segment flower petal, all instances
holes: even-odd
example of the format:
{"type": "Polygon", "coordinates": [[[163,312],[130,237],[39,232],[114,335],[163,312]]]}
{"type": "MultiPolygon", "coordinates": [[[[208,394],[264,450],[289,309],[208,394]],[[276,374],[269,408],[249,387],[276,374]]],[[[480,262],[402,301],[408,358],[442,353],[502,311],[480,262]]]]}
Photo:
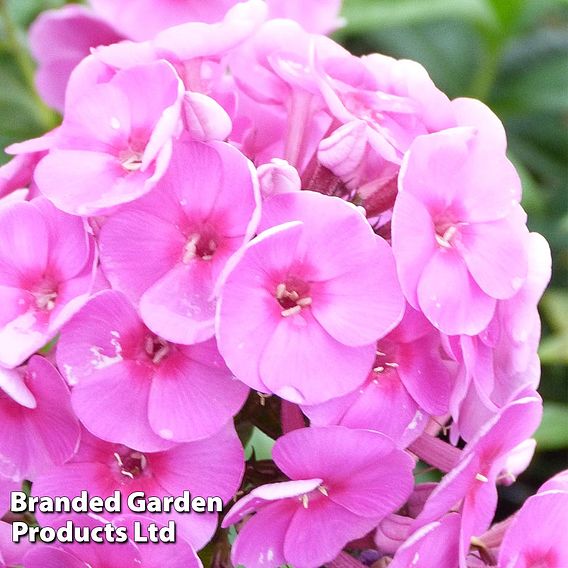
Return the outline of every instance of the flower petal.
{"type": "Polygon", "coordinates": [[[31,359],[26,369],[24,379],[27,387],[35,399],[37,405],[33,408],[27,408],[6,397],[0,398],[0,413],[2,424],[2,432],[0,436],[0,463],[2,468],[0,475],[20,479],[33,479],[39,474],[56,465],[60,465],[72,456],[78,444],[80,432],[79,424],[71,408],[68,389],[60,375],[46,359],[36,356],[31,359]]]}
{"type": "Polygon", "coordinates": [[[148,403],[152,371],[148,368],[127,360],[115,364],[105,368],[99,368],[96,374],[80,381],[74,388],[72,394],[72,403],[77,416],[90,432],[107,441],[123,444],[141,451],[158,451],[170,447],[173,443],[155,434],[149,424],[148,411],[148,403]]]}
{"type": "Polygon", "coordinates": [[[289,501],[282,501],[271,504],[248,520],[246,524],[242,527],[232,547],[231,556],[233,564],[245,566],[249,568],[278,568],[288,562],[284,552],[284,544],[289,525],[298,505],[289,501]]]}
{"type": "Polygon", "coordinates": [[[435,327],[444,333],[451,335],[463,334],[474,335],[481,332],[486,328],[494,313],[496,301],[485,294],[471,277],[465,264],[456,251],[452,250],[440,249],[431,259],[424,270],[418,286],[418,297],[421,309],[435,327]]]}
{"type": "MultiPolygon", "coordinates": [[[[132,208],[111,216],[103,226],[100,235],[100,251],[103,270],[115,289],[121,291],[134,301],[138,301],[141,295],[177,264],[181,259],[186,239],[179,228],[171,222],[149,212],[136,208],[132,208]]],[[[152,191],[152,206],[157,207],[154,197],[162,197],[162,192],[156,194],[152,191]]]]}
{"type": "MultiPolygon", "coordinates": [[[[315,318],[330,335],[343,344],[351,346],[367,345],[378,340],[392,330],[402,317],[405,305],[398,281],[391,247],[382,239],[377,236],[374,259],[358,265],[354,265],[342,275],[323,282],[315,282],[311,288],[312,303],[311,309],[315,318]]],[[[348,235],[342,234],[342,238],[348,239],[348,235]]]]}
{"type": "Polygon", "coordinates": [[[460,231],[459,249],[472,276],[483,291],[492,297],[498,299],[509,299],[518,292],[527,276],[528,270],[528,244],[529,233],[525,224],[519,220],[517,215],[512,215],[508,218],[488,223],[477,223],[464,226],[460,231]]]}
{"type": "Polygon", "coordinates": [[[156,282],[143,294],[140,300],[140,313],[146,325],[153,331],[165,339],[180,344],[192,344],[204,341],[214,336],[215,310],[215,297],[214,293],[215,283],[212,273],[212,263],[197,259],[187,264],[179,263],[156,282]]]}
{"type": "Polygon", "coordinates": [[[276,299],[275,294],[278,283],[273,275],[286,274],[294,258],[299,258],[295,254],[302,231],[302,225],[298,223],[290,223],[265,231],[250,243],[233,260],[233,269],[229,271],[221,291],[221,296],[217,305],[216,322],[216,330],[219,349],[228,366],[238,378],[254,389],[264,392],[269,390],[262,380],[259,371],[262,354],[274,331],[282,318],[281,308],[276,299]]]}
{"type": "Polygon", "coordinates": [[[219,357],[214,340],[181,349],[178,353],[172,354],[162,362],[151,385],[149,399],[149,418],[152,429],[162,437],[179,442],[187,442],[204,438],[215,433],[237,413],[245,402],[249,391],[244,384],[236,380],[219,357]]]}
{"type": "Polygon", "coordinates": [[[49,233],[44,219],[40,212],[30,202],[17,202],[8,207],[0,208],[0,282],[5,285],[25,288],[25,284],[34,284],[43,276],[48,260],[48,251],[49,233]]]}
{"type": "Polygon", "coordinates": [[[322,565],[333,560],[348,542],[364,536],[378,524],[377,519],[367,519],[356,515],[327,499],[322,499],[309,503],[307,508],[298,505],[286,533],[284,545],[284,555],[287,562],[298,568],[305,568],[322,565]]]}
{"type": "Polygon", "coordinates": [[[341,344],[328,334],[307,309],[303,312],[286,318],[279,315],[280,321],[269,339],[263,352],[260,362],[260,375],[263,383],[274,393],[291,402],[303,404],[317,404],[353,391],[363,383],[372,365],[375,354],[375,344],[353,347],[341,344]]]}
{"type": "Polygon", "coordinates": [[[400,284],[407,300],[414,308],[418,309],[419,305],[417,293],[418,284],[422,274],[429,261],[437,250],[434,225],[431,217],[425,206],[412,195],[405,192],[399,192],[394,205],[392,220],[392,246],[400,284]]]}
{"type": "Polygon", "coordinates": [[[235,494],[241,482],[244,471],[244,451],[232,423],[223,426],[219,432],[207,439],[176,445],[169,450],[152,456],[152,460],[154,475],[159,484],[172,495],[182,495],[184,490],[190,490],[191,494],[206,497],[219,496],[225,503],[235,494]]]}

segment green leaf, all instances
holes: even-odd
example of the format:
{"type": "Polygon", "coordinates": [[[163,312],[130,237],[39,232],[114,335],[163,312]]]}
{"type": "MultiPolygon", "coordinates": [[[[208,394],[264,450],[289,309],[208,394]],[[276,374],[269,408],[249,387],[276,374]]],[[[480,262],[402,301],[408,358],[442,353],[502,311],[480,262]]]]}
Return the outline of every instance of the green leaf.
{"type": "Polygon", "coordinates": [[[501,33],[505,33],[510,34],[513,29],[521,18],[527,3],[526,0],[488,0],[501,27],[501,33]]]}
{"type": "Polygon", "coordinates": [[[245,456],[247,460],[250,457],[253,449],[257,460],[267,460],[271,459],[272,453],[272,448],[274,444],[274,440],[268,436],[258,428],[254,427],[253,432],[245,447],[245,456]]]}
{"type": "Polygon", "coordinates": [[[548,451],[568,448],[568,404],[548,401],[544,405],[544,412],[542,422],[534,437],[537,441],[537,449],[540,451],[548,451]]]}
{"type": "Polygon", "coordinates": [[[477,23],[487,27],[493,27],[497,24],[494,13],[484,0],[431,0],[427,2],[422,0],[345,0],[342,14],[347,23],[345,31],[362,33],[400,25],[408,25],[450,18],[477,23]]]}
{"type": "Polygon", "coordinates": [[[539,355],[543,364],[568,364],[568,321],[566,317],[568,313],[568,293],[564,290],[548,290],[541,302],[541,308],[546,321],[550,327],[552,333],[542,340],[539,350],[539,355]]]}
{"type": "Polygon", "coordinates": [[[33,21],[39,13],[45,10],[58,8],[67,3],[65,0],[7,0],[8,7],[15,21],[22,27],[28,27],[33,21]]]}
{"type": "MultiPolygon", "coordinates": [[[[0,139],[0,145],[2,149],[10,143],[41,135],[45,129],[35,100],[21,81],[18,69],[14,65],[13,59],[7,53],[0,53],[0,83],[2,87],[0,91],[0,122],[1,126],[0,139]]],[[[0,157],[0,163],[8,162],[9,156],[2,153],[0,157]]]]}
{"type": "Polygon", "coordinates": [[[500,111],[508,115],[521,115],[529,113],[555,113],[568,111],[568,59],[566,55],[568,48],[567,21],[559,23],[559,27],[541,29],[513,45],[503,63],[497,86],[493,94],[493,102],[500,111]]]}
{"type": "Polygon", "coordinates": [[[564,290],[549,290],[543,299],[541,305],[547,320],[551,328],[556,331],[568,333],[568,320],[566,316],[568,313],[568,293],[564,290]]]}

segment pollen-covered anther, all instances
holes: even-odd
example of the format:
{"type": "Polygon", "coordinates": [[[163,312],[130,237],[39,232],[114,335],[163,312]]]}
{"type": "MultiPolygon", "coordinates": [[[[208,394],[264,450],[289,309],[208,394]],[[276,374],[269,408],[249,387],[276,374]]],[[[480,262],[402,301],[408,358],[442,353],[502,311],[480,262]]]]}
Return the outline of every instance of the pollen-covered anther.
{"type": "Polygon", "coordinates": [[[210,260],[213,256],[214,251],[216,250],[217,246],[216,242],[212,239],[211,238],[208,242],[208,248],[211,252],[207,254],[202,255],[201,259],[206,260],[210,260]]]}
{"type": "Polygon", "coordinates": [[[55,307],[55,303],[57,296],[57,292],[47,293],[41,294],[36,297],[36,306],[41,310],[52,311],[55,307]]]}
{"type": "Polygon", "coordinates": [[[276,288],[275,293],[275,297],[282,308],[281,313],[282,317],[289,317],[298,314],[305,308],[312,304],[312,297],[305,295],[301,295],[297,290],[293,289],[290,290],[285,283],[279,283],[276,288]]]}
{"type": "Polygon", "coordinates": [[[156,336],[149,336],[145,338],[144,348],[147,354],[151,359],[154,364],[159,364],[169,353],[171,349],[169,343],[160,337],[156,336]]]}
{"type": "Polygon", "coordinates": [[[388,362],[384,365],[393,368],[398,368],[399,366],[399,364],[394,362],[388,362]]]}
{"type": "Polygon", "coordinates": [[[196,257],[197,245],[199,241],[200,237],[199,235],[191,235],[184,247],[183,256],[182,260],[184,264],[187,264],[196,257]]]}
{"type": "Polygon", "coordinates": [[[188,264],[196,258],[206,261],[211,260],[217,248],[217,242],[212,238],[207,239],[200,234],[191,234],[185,245],[183,251],[182,261],[184,264],[188,264]]]}
{"type": "Polygon", "coordinates": [[[258,392],[257,393],[257,394],[259,397],[260,406],[264,407],[266,404],[267,399],[268,399],[273,395],[264,393],[258,392]]]}
{"type": "Polygon", "coordinates": [[[281,311],[281,315],[284,317],[289,317],[300,313],[302,309],[301,305],[296,305],[292,307],[281,311]]]}
{"type": "Polygon", "coordinates": [[[477,480],[481,482],[486,483],[489,481],[487,477],[484,475],[480,473],[477,473],[475,477],[476,479],[477,480]]]}
{"type": "Polygon", "coordinates": [[[328,497],[329,495],[327,488],[323,485],[319,485],[321,486],[318,486],[318,490],[325,496],[328,497]]]}
{"type": "Polygon", "coordinates": [[[122,160],[121,164],[124,169],[130,172],[132,172],[140,170],[142,166],[142,156],[138,153],[133,153],[122,160]]]}
{"type": "Polygon", "coordinates": [[[381,373],[385,370],[384,366],[378,366],[373,368],[373,372],[377,373],[381,373]]]}
{"type": "Polygon", "coordinates": [[[119,466],[121,474],[131,479],[133,479],[139,475],[147,467],[147,459],[144,454],[136,451],[133,451],[126,455],[122,456],[117,452],[114,452],[114,456],[119,466]]]}
{"type": "Polygon", "coordinates": [[[307,494],[303,494],[300,498],[301,501],[304,508],[307,509],[309,505],[309,497],[307,494]]]}
{"type": "Polygon", "coordinates": [[[452,248],[452,241],[458,231],[458,227],[453,224],[443,228],[437,232],[435,236],[437,243],[441,246],[445,248],[452,248]]]}

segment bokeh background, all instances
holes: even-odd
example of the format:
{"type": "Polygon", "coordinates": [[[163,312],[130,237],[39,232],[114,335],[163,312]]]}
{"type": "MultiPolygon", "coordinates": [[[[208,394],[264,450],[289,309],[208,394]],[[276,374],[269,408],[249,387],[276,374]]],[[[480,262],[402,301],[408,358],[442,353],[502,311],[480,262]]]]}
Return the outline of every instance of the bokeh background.
{"type": "MultiPolygon", "coordinates": [[[[479,98],[489,105],[504,122],[509,138],[509,156],[518,168],[524,187],[524,206],[528,213],[530,228],[545,235],[553,251],[553,280],[541,303],[543,338],[540,351],[542,363],[541,393],[545,401],[544,421],[537,434],[538,446],[537,455],[530,467],[512,487],[502,489],[502,499],[498,517],[502,517],[516,509],[550,475],[568,467],[568,267],[568,0],[344,0],[343,16],[347,24],[334,35],[336,39],[357,55],[376,51],[397,57],[417,60],[424,65],[437,85],[451,97],[468,96],[479,98]]],[[[26,48],[26,30],[39,12],[66,4],[65,0],[0,0],[0,146],[41,134],[57,124],[59,117],[42,103],[34,89],[34,64],[26,48]]],[[[10,158],[1,152],[0,164],[10,158]]]]}

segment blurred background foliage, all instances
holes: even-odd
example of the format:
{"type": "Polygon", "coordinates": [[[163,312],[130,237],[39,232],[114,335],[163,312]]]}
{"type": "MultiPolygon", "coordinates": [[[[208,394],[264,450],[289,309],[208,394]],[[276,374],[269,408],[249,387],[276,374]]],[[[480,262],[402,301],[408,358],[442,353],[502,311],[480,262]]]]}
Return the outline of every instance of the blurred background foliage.
{"type": "MultiPolygon", "coordinates": [[[[437,85],[451,97],[468,96],[479,98],[488,104],[502,119],[508,132],[510,157],[520,171],[524,188],[524,205],[529,215],[529,228],[545,235],[553,250],[553,281],[541,304],[543,320],[543,338],[540,352],[543,366],[541,393],[546,401],[544,421],[537,434],[538,452],[534,462],[518,483],[504,490],[504,514],[517,507],[546,477],[568,466],[568,292],[566,288],[568,275],[568,0],[344,0],[343,16],[347,24],[335,34],[335,38],[357,55],[376,51],[400,58],[411,58],[423,64],[437,85]]],[[[42,104],[33,88],[33,62],[26,50],[26,29],[41,11],[66,4],[65,0],[0,0],[0,142],[2,146],[40,134],[57,123],[58,116],[42,104]]],[[[0,164],[9,158],[2,154],[0,164]]]]}

